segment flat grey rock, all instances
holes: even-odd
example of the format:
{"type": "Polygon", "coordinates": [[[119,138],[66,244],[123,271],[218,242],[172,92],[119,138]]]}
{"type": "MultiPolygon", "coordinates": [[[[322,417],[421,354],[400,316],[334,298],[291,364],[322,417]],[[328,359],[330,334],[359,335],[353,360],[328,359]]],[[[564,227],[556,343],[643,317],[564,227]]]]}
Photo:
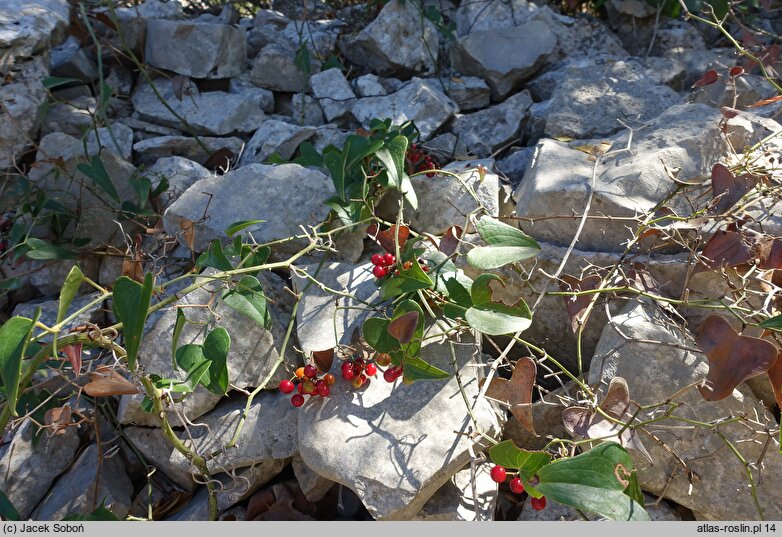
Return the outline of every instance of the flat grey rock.
{"type": "Polygon", "coordinates": [[[504,147],[515,139],[520,142],[520,135],[522,122],[532,104],[532,100],[528,92],[524,91],[510,97],[500,104],[470,114],[458,116],[453,122],[451,130],[470,153],[480,158],[488,157],[495,151],[504,147]]]}
{"type": "MultiPolygon", "coordinates": [[[[251,79],[257,86],[275,91],[286,92],[302,92],[307,88],[309,77],[295,62],[296,48],[272,42],[261,49],[252,64],[251,79]]],[[[312,58],[312,72],[318,72],[320,68],[320,62],[312,58]]]]}
{"type": "Polygon", "coordinates": [[[318,73],[312,76],[310,82],[314,96],[318,99],[326,120],[330,122],[341,118],[349,113],[350,109],[355,102],[356,97],[349,83],[341,71],[337,68],[334,68],[318,73]]]}
{"type": "Polygon", "coordinates": [[[169,186],[161,196],[162,207],[167,207],[172,203],[185,191],[197,181],[212,176],[211,172],[199,164],[183,157],[174,156],[160,158],[153,165],[143,172],[144,176],[150,179],[153,191],[165,179],[169,186]]]}
{"type": "Polygon", "coordinates": [[[133,146],[136,158],[136,162],[140,165],[144,164],[149,165],[153,164],[159,159],[174,156],[182,157],[201,164],[205,163],[210,156],[221,149],[227,149],[234,155],[238,155],[244,144],[242,139],[234,137],[209,137],[203,136],[199,138],[205,148],[192,137],[187,136],[168,135],[149,138],[136,142],[133,146]]]}
{"type": "MultiPolygon", "coordinates": [[[[48,75],[48,62],[42,57],[37,57],[29,61],[18,61],[13,63],[7,75],[12,77],[9,82],[0,86],[0,105],[4,113],[5,120],[0,123],[0,169],[4,169],[13,165],[30,145],[38,125],[38,109],[46,101],[46,91],[42,83],[43,79],[48,75]]],[[[13,37],[5,37],[13,42],[13,37]]],[[[0,24],[6,24],[1,19],[0,24]]],[[[4,31],[0,29],[1,37],[4,31]]],[[[4,39],[0,37],[0,43],[4,39]]]]}
{"type": "Polygon", "coordinates": [[[312,136],[315,131],[315,127],[306,127],[294,125],[274,119],[269,119],[262,124],[247,143],[238,164],[242,166],[254,163],[260,164],[264,162],[272,155],[276,153],[282,160],[289,160],[300,144],[312,136]]]}
{"type": "Polygon", "coordinates": [[[6,0],[3,4],[0,20],[0,49],[4,50],[5,60],[12,64],[38,54],[63,41],[69,24],[71,5],[65,0],[6,0]]]}

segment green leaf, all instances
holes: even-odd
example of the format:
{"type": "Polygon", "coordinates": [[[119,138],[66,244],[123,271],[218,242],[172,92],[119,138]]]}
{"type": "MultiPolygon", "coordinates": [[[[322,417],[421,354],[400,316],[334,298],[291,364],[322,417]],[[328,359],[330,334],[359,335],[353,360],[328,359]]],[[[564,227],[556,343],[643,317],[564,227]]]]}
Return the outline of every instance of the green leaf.
{"type": "Polygon", "coordinates": [[[168,389],[175,393],[188,393],[193,391],[201,381],[204,376],[208,374],[211,363],[208,359],[197,363],[190,369],[186,378],[184,381],[168,378],[160,378],[155,375],[150,376],[153,380],[155,386],[161,389],[168,389]]]}
{"type": "Polygon", "coordinates": [[[342,201],[345,201],[345,194],[346,188],[345,173],[347,160],[347,156],[350,145],[350,142],[348,138],[342,151],[331,151],[324,153],[323,158],[324,165],[328,170],[331,176],[334,185],[337,198],[342,201]]]}
{"type": "Polygon", "coordinates": [[[84,278],[83,274],[78,265],[74,265],[69,272],[64,282],[60,292],[56,324],[58,324],[64,319],[68,309],[78,290],[84,278]]]}
{"type": "Polygon", "coordinates": [[[398,275],[390,276],[382,285],[381,290],[381,294],[384,299],[393,297],[421,289],[430,289],[435,285],[425,272],[421,268],[418,263],[414,262],[408,270],[401,269],[398,275]]]}
{"type": "Polygon", "coordinates": [[[154,281],[152,273],[147,273],[143,285],[125,276],[121,276],[114,285],[113,298],[113,311],[117,320],[123,323],[123,330],[128,366],[132,373],[136,370],[136,360],[144,329],[152,294],[154,281]]]}
{"type": "Polygon", "coordinates": [[[504,467],[508,469],[518,469],[523,479],[527,481],[551,461],[551,454],[541,451],[530,451],[518,448],[512,440],[506,440],[492,447],[489,451],[490,458],[496,464],[504,467]]]}
{"type": "Polygon", "coordinates": [[[267,301],[260,283],[257,278],[250,276],[243,276],[235,289],[227,290],[223,295],[223,302],[236,311],[245,315],[261,326],[267,329],[271,328],[272,320],[270,312],[267,306],[267,301]]]}
{"type": "Polygon", "coordinates": [[[267,246],[263,246],[255,249],[249,245],[243,245],[241,249],[241,259],[244,260],[242,267],[245,268],[257,267],[263,265],[268,259],[271,252],[271,248],[267,246]]]}
{"type": "Polygon", "coordinates": [[[0,490],[0,516],[3,520],[10,521],[19,521],[21,518],[18,512],[2,490],[0,490]]]}
{"type": "Polygon", "coordinates": [[[265,223],[266,220],[259,219],[257,220],[243,220],[235,222],[226,228],[225,233],[227,236],[231,237],[235,234],[251,226],[261,223],[265,223]]]}
{"type": "Polygon", "coordinates": [[[177,366],[184,371],[188,372],[199,365],[206,360],[203,350],[203,346],[199,344],[186,344],[176,349],[175,356],[175,361],[177,366]]]}
{"type": "Polygon", "coordinates": [[[311,55],[305,40],[302,40],[295,54],[294,63],[302,72],[308,76],[312,74],[311,55]]]}
{"type": "Polygon", "coordinates": [[[399,343],[388,331],[388,327],[390,320],[377,317],[373,317],[366,320],[362,326],[362,334],[369,345],[380,353],[389,353],[397,351],[401,348],[399,343]]]}
{"type": "Polygon", "coordinates": [[[81,163],[77,165],[77,169],[82,173],[89,178],[105,192],[118,203],[120,203],[120,198],[110,178],[102,161],[99,156],[96,155],[91,157],[89,164],[85,163],[81,163]]]}
{"type": "Polygon", "coordinates": [[[196,261],[196,267],[202,268],[205,267],[211,267],[223,271],[233,270],[233,267],[224,254],[222,246],[219,240],[215,239],[209,243],[207,251],[201,254],[196,261]]]}
{"type": "Polygon", "coordinates": [[[176,319],[173,331],[172,338],[172,344],[171,351],[172,361],[174,369],[176,369],[176,352],[178,347],[178,343],[183,329],[187,321],[187,320],[182,308],[177,308],[176,319]]]}
{"type": "Polygon", "coordinates": [[[310,142],[303,142],[299,147],[300,156],[293,160],[293,162],[302,166],[308,166],[323,167],[324,165],[323,157],[310,142]]]}
{"type": "Polygon", "coordinates": [[[467,257],[469,263],[479,269],[488,270],[498,268],[507,264],[535,256],[540,251],[540,247],[534,239],[515,227],[509,225],[492,218],[484,216],[477,222],[476,227],[480,235],[489,246],[474,248],[468,252],[467,257]]]}
{"type": "Polygon", "coordinates": [[[227,357],[231,343],[230,336],[226,330],[221,327],[217,327],[208,334],[203,343],[203,353],[207,360],[211,362],[208,373],[209,378],[206,382],[202,380],[202,384],[213,393],[221,395],[226,393],[228,388],[228,378],[227,357]]]}
{"type": "Polygon", "coordinates": [[[35,238],[28,238],[25,243],[25,244],[31,248],[25,255],[30,259],[43,260],[68,259],[72,259],[76,257],[76,254],[70,251],[54,245],[41,239],[35,238]]]}
{"type": "Polygon", "coordinates": [[[19,385],[23,361],[26,351],[35,323],[40,315],[40,308],[38,308],[33,319],[17,316],[12,317],[0,327],[0,374],[6,394],[6,404],[11,410],[12,416],[17,416],[16,404],[19,393],[19,385]]]}
{"type": "Polygon", "coordinates": [[[81,80],[73,78],[67,78],[50,76],[43,79],[42,83],[45,89],[50,90],[56,87],[64,85],[73,83],[77,83],[82,84],[83,82],[81,80]]]}
{"type": "Polygon", "coordinates": [[[444,371],[418,357],[406,358],[404,364],[404,378],[408,380],[437,380],[451,377],[451,374],[444,371]]]}
{"type": "Polygon", "coordinates": [[[6,279],[0,281],[0,290],[13,290],[17,289],[21,287],[21,283],[18,277],[6,279]]]}
{"type": "Polygon", "coordinates": [[[779,315],[769,318],[757,325],[763,328],[778,331],[782,331],[782,315],[779,315]]]}
{"type": "Polygon", "coordinates": [[[632,459],[625,449],[614,443],[605,443],[575,457],[556,461],[542,468],[537,474],[539,481],[535,486],[536,490],[550,499],[566,505],[602,516],[612,520],[650,520],[642,505],[623,492],[630,486],[630,475],[634,471],[632,459]]]}
{"type": "Polygon", "coordinates": [[[406,137],[399,135],[386,144],[375,153],[376,157],[381,161],[387,170],[388,180],[388,186],[398,190],[402,183],[402,177],[406,175],[405,166],[405,155],[408,141],[406,137]]]}
{"type": "Polygon", "coordinates": [[[521,297],[516,304],[510,306],[500,302],[494,302],[491,297],[492,291],[488,284],[493,280],[503,281],[499,276],[488,273],[479,276],[473,283],[471,290],[471,296],[473,304],[465,313],[465,319],[472,328],[489,335],[502,335],[524,331],[531,325],[531,311],[521,297]]]}

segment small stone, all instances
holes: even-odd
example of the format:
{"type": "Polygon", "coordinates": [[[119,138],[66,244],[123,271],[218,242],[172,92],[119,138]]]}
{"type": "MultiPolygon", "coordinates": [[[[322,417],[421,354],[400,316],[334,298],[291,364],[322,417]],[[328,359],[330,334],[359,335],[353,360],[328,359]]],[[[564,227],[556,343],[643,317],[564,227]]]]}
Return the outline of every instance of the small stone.
{"type": "Polygon", "coordinates": [[[494,511],[497,498],[497,485],[491,478],[488,464],[475,464],[474,472],[469,465],[458,472],[429,499],[420,512],[415,516],[413,520],[434,521],[455,521],[459,520],[474,521],[489,521],[494,519],[494,511]],[[477,506],[474,499],[477,498],[477,506]]]}
{"type": "Polygon", "coordinates": [[[457,77],[453,77],[440,79],[448,96],[455,101],[461,111],[466,111],[480,109],[489,106],[491,94],[489,86],[481,79],[476,77],[464,76],[457,77]]]}
{"type": "Polygon", "coordinates": [[[238,155],[244,143],[240,138],[228,137],[217,138],[213,137],[198,137],[206,148],[205,150],[193,137],[179,136],[161,136],[145,139],[135,143],[133,147],[138,164],[152,164],[161,158],[172,156],[180,156],[199,163],[204,163],[211,155],[220,150],[227,149],[234,155],[238,155]]]}
{"type": "Polygon", "coordinates": [[[349,113],[352,106],[356,101],[356,97],[349,83],[342,72],[337,68],[333,68],[316,74],[311,77],[310,83],[314,96],[318,99],[326,119],[329,123],[345,116],[349,113]]]}
{"type": "MultiPolygon", "coordinates": [[[[274,91],[289,92],[301,92],[306,90],[309,80],[309,73],[305,73],[295,62],[296,50],[276,43],[271,43],[262,48],[253,62],[251,74],[251,80],[257,85],[274,91]]],[[[318,72],[320,68],[320,62],[313,58],[311,62],[312,72],[318,72]]]]}
{"type": "Polygon", "coordinates": [[[276,154],[284,161],[289,160],[300,144],[314,134],[316,128],[310,127],[302,127],[281,121],[271,119],[264,122],[247,143],[240,159],[239,166],[244,166],[255,163],[260,164],[265,162],[271,155],[276,154]]]}
{"type": "Polygon", "coordinates": [[[471,32],[490,31],[498,29],[515,27],[521,24],[538,9],[537,5],[526,0],[509,0],[511,1],[469,2],[464,2],[459,5],[453,16],[456,26],[456,34],[461,37],[471,32]]]}
{"type": "Polygon", "coordinates": [[[528,92],[524,91],[509,98],[502,103],[471,114],[458,116],[453,122],[451,130],[472,154],[481,158],[490,156],[493,152],[505,146],[515,138],[520,140],[519,136],[522,122],[532,102],[528,92]]]}
{"type": "Polygon", "coordinates": [[[358,77],[353,80],[353,86],[355,93],[358,97],[364,97],[383,96],[387,95],[387,91],[376,75],[372,74],[367,74],[358,77]]]}
{"type": "Polygon", "coordinates": [[[298,483],[307,500],[311,502],[318,502],[334,487],[335,483],[323,477],[316,473],[305,464],[299,455],[295,455],[292,460],[292,467],[298,483]]]}
{"type": "Polygon", "coordinates": [[[86,82],[90,82],[98,78],[98,72],[96,64],[86,55],[79,42],[75,37],[71,36],[63,43],[52,50],[51,61],[51,75],[64,78],[74,78],[86,82]]]}
{"type": "Polygon", "coordinates": [[[145,54],[145,60],[150,66],[170,70],[181,75],[197,78],[229,78],[237,75],[245,69],[246,55],[246,33],[243,27],[220,24],[198,23],[191,21],[174,21],[159,19],[147,20],[147,32],[145,54]]]}
{"type": "Polygon", "coordinates": [[[162,207],[168,207],[184,192],[197,181],[211,176],[212,172],[195,162],[179,156],[159,158],[143,175],[151,180],[151,187],[154,191],[163,180],[167,181],[169,186],[161,196],[162,207]]]}
{"type": "Polygon", "coordinates": [[[498,161],[496,165],[498,171],[507,177],[511,185],[515,187],[520,184],[523,178],[529,164],[532,160],[534,152],[534,148],[528,147],[513,152],[508,156],[498,161]]]}
{"type": "Polygon", "coordinates": [[[0,20],[0,48],[4,49],[4,65],[12,65],[40,53],[65,40],[67,28],[69,24],[71,6],[67,0],[5,0],[3,7],[3,16],[0,20]]]}

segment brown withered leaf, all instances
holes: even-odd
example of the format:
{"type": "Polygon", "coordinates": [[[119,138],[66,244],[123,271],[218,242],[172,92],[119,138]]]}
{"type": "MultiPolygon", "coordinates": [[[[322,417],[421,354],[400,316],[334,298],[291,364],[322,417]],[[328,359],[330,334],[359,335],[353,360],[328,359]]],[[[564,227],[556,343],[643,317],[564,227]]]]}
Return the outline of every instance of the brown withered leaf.
{"type": "Polygon", "coordinates": [[[765,106],[781,101],[782,101],[782,95],[778,95],[767,99],[762,100],[747,106],[748,109],[753,108],[765,106]]]}
{"type": "Polygon", "coordinates": [[[224,173],[228,170],[236,155],[228,148],[221,148],[210,155],[208,159],[203,164],[204,167],[211,171],[215,172],[224,173]]]}
{"type": "Polygon", "coordinates": [[[457,248],[463,233],[462,227],[458,226],[450,226],[443,234],[439,246],[439,250],[446,255],[449,256],[453,255],[457,248]]]}
{"type": "Polygon", "coordinates": [[[52,431],[54,435],[61,435],[65,433],[65,431],[72,420],[72,414],[70,406],[66,406],[61,407],[51,408],[47,410],[44,417],[44,421],[46,425],[52,427],[52,431]]]}
{"type": "Polygon", "coordinates": [[[183,233],[183,237],[188,248],[192,251],[194,250],[195,232],[195,224],[193,221],[183,218],[179,218],[179,226],[183,233]]]}
{"type": "Polygon", "coordinates": [[[175,96],[178,101],[182,101],[183,97],[183,93],[184,87],[189,80],[189,77],[182,75],[176,75],[171,79],[172,87],[175,96]]]}
{"type": "Polygon", "coordinates": [[[269,487],[256,492],[249,500],[246,512],[246,520],[259,521],[311,521],[315,519],[303,513],[298,508],[295,493],[288,488],[285,483],[277,483],[269,487]]]}
{"type": "Polygon", "coordinates": [[[758,263],[759,268],[767,270],[773,269],[775,270],[782,269],[782,240],[775,238],[765,241],[759,264],[758,263]]]}
{"type": "Polygon", "coordinates": [[[746,264],[753,258],[752,249],[752,245],[741,232],[730,230],[718,230],[712,236],[707,243],[700,255],[701,261],[695,268],[693,272],[696,273],[711,269],[718,270],[722,267],[734,267],[746,264]]]}
{"type": "Polygon", "coordinates": [[[704,73],[694,84],[693,82],[692,88],[698,88],[715,83],[719,79],[719,75],[716,70],[709,70],[704,73]]]}
{"type": "MultiPolygon", "coordinates": [[[[397,228],[396,224],[381,232],[377,224],[373,224],[367,227],[367,235],[374,240],[387,252],[394,254],[396,253],[395,245],[397,237],[397,228]]],[[[400,251],[404,246],[408,239],[410,231],[406,225],[399,226],[398,237],[400,251]]]]}
{"type": "Polygon", "coordinates": [[[721,106],[720,111],[725,118],[727,119],[731,119],[739,115],[740,114],[740,110],[726,106],[721,106]]]}
{"type": "Polygon", "coordinates": [[[84,386],[84,391],[89,395],[93,397],[124,395],[131,395],[139,393],[139,389],[133,384],[113,369],[107,366],[101,366],[91,373],[91,381],[84,386]]]}
{"type": "Polygon", "coordinates": [[[388,330],[389,334],[399,341],[403,345],[408,344],[412,339],[418,326],[419,314],[417,311],[410,311],[391,321],[388,326],[388,330]]]}
{"type": "Polygon", "coordinates": [[[142,236],[138,233],[135,238],[132,258],[124,258],[122,264],[121,275],[126,276],[142,284],[144,280],[144,273],[142,261],[142,255],[143,253],[141,248],[142,236]]]}
{"type": "MultiPolygon", "coordinates": [[[[592,295],[569,296],[564,296],[567,312],[570,319],[570,326],[572,331],[576,333],[581,325],[587,320],[584,317],[586,310],[592,299],[592,295]]],[[[591,275],[586,277],[582,280],[570,275],[561,275],[560,289],[565,292],[579,292],[597,289],[602,280],[599,275],[591,275]]]]}
{"type": "Polygon", "coordinates": [[[702,322],[695,339],[698,347],[707,356],[709,363],[709,371],[703,385],[698,388],[705,400],[716,401],[724,399],[730,395],[737,385],[748,379],[768,371],[777,358],[777,348],[768,341],[753,337],[740,335],[725,319],[717,315],[711,315],[702,322]]]}
{"type": "MultiPolygon", "coordinates": [[[[577,435],[585,438],[598,439],[618,443],[624,447],[633,449],[639,452],[651,463],[651,457],[635,431],[618,424],[607,419],[602,415],[586,407],[569,407],[563,411],[562,417],[565,428],[570,435],[577,435]]],[[[629,388],[626,381],[621,377],[614,377],[610,383],[604,399],[598,407],[614,419],[626,422],[631,418],[629,388]]]]}
{"type": "Polygon", "coordinates": [[[775,361],[768,370],[767,374],[772,385],[777,404],[782,408],[782,352],[777,354],[777,357],[775,361]]]}
{"type": "MultiPolygon", "coordinates": [[[[535,432],[531,404],[532,395],[537,369],[535,360],[529,357],[519,359],[516,363],[510,380],[493,377],[485,395],[510,407],[510,411],[523,427],[536,437],[540,436],[535,432]]],[[[479,384],[483,385],[485,378],[479,384]]]]}
{"type": "Polygon", "coordinates": [[[624,272],[625,281],[628,286],[645,292],[654,293],[658,293],[660,288],[659,284],[646,268],[644,263],[634,262],[630,269],[624,272]]]}
{"type": "Polygon", "coordinates": [[[331,348],[323,350],[317,351],[313,351],[312,355],[314,363],[318,368],[321,372],[326,372],[330,371],[333,363],[334,355],[334,348],[331,348]]]}
{"type": "Polygon", "coordinates": [[[719,198],[712,210],[718,214],[722,214],[732,207],[758,184],[760,178],[754,175],[746,174],[736,177],[727,167],[720,163],[718,163],[713,166],[711,174],[712,188],[712,194],[714,199],[719,198]]]}
{"type": "Polygon", "coordinates": [[[73,370],[78,377],[82,366],[82,343],[76,343],[63,346],[59,350],[64,354],[66,358],[71,364],[73,370]]]}

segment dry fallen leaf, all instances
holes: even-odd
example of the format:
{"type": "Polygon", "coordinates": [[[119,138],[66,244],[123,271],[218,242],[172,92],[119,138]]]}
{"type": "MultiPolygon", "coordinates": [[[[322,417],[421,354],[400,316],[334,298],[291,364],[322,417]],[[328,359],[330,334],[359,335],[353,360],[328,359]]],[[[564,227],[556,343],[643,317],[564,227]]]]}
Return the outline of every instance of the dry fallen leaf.
{"type": "Polygon", "coordinates": [[[90,373],[91,377],[91,381],[84,386],[84,391],[90,396],[95,397],[121,395],[131,395],[139,393],[139,389],[133,384],[113,369],[107,366],[99,366],[96,370],[90,373]]]}
{"type": "MultiPolygon", "coordinates": [[[[510,380],[498,378],[493,378],[486,392],[486,396],[510,407],[510,411],[523,427],[533,435],[539,436],[534,429],[531,404],[532,395],[537,369],[535,360],[528,357],[519,359],[516,363],[510,380]]],[[[486,381],[482,378],[481,385],[486,381]]]]}
{"type": "MultiPolygon", "coordinates": [[[[575,333],[586,320],[584,315],[594,295],[587,294],[576,296],[564,296],[567,312],[570,319],[570,324],[571,330],[575,333]]],[[[567,292],[579,292],[597,289],[602,280],[599,275],[590,275],[581,280],[569,275],[562,275],[561,278],[560,290],[567,292]]]]}

